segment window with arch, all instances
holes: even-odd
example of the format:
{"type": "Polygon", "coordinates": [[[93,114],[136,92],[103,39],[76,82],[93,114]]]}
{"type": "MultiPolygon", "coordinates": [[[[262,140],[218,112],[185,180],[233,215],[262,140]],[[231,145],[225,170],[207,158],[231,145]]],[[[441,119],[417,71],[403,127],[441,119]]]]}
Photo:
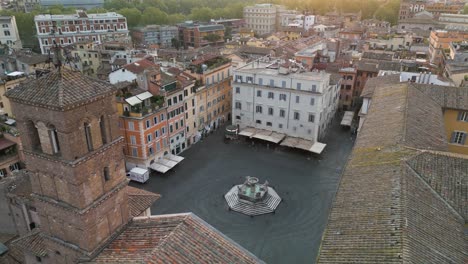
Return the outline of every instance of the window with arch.
{"type": "Polygon", "coordinates": [[[103,176],[105,181],[109,181],[110,180],[110,176],[109,169],[108,167],[104,167],[103,172],[103,176]]]}
{"type": "Polygon", "coordinates": [[[100,118],[100,129],[102,140],[102,144],[106,144],[108,143],[107,138],[106,129],[105,118],[103,114],[100,118]]]}
{"type": "Polygon", "coordinates": [[[42,151],[41,144],[37,127],[33,121],[28,121],[26,125],[27,127],[27,131],[29,132],[29,136],[30,144],[32,150],[41,151],[42,151]]]}
{"type": "Polygon", "coordinates": [[[92,151],[93,149],[92,138],[91,131],[91,127],[89,123],[85,122],[84,125],[84,130],[88,151],[92,151]]]}

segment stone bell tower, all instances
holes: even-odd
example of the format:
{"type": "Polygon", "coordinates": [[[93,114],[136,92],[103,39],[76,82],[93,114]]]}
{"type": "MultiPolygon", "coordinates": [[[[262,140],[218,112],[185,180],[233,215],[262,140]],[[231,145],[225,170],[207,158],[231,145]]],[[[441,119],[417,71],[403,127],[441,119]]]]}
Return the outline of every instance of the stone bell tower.
{"type": "Polygon", "coordinates": [[[7,94],[12,104],[23,143],[27,169],[30,173],[33,195],[40,222],[41,235],[46,241],[50,256],[60,263],[74,262],[78,256],[90,255],[130,221],[130,217],[126,189],[127,183],[123,158],[122,146],[123,140],[119,135],[118,122],[115,100],[116,88],[105,82],[84,76],[78,72],[65,69],[59,69],[11,90],[7,94]]]}

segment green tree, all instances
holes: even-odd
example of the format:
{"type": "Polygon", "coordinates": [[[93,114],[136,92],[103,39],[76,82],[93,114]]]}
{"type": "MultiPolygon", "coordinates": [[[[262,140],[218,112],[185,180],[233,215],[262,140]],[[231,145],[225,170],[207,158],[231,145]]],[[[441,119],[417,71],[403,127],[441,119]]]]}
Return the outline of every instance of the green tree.
{"type": "Polygon", "coordinates": [[[179,50],[181,45],[180,41],[176,38],[172,38],[171,41],[172,47],[177,48],[175,49],[179,50]]]}
{"type": "Polygon", "coordinates": [[[206,7],[202,7],[200,8],[193,8],[190,15],[191,19],[197,21],[208,21],[213,18],[214,18],[214,14],[211,8],[206,7]]]}
{"type": "Polygon", "coordinates": [[[134,5],[130,3],[129,3],[125,0],[105,0],[103,7],[104,9],[109,10],[119,10],[125,8],[130,8],[134,7],[134,5]]]}
{"type": "Polygon", "coordinates": [[[136,8],[124,8],[120,10],[117,12],[127,18],[127,23],[130,29],[140,24],[141,17],[142,15],[140,11],[136,8]]]}
{"type": "Polygon", "coordinates": [[[231,40],[232,38],[232,28],[228,26],[225,28],[224,39],[227,40],[231,40]]]}
{"type": "Polygon", "coordinates": [[[141,23],[144,25],[157,24],[161,25],[163,24],[167,24],[168,18],[167,14],[159,9],[154,7],[150,7],[146,9],[145,9],[141,17],[141,23]]]}
{"type": "Polygon", "coordinates": [[[180,23],[186,20],[186,18],[183,14],[177,13],[176,14],[172,14],[168,15],[167,20],[167,24],[172,25],[179,23],[180,23]]]}
{"type": "Polygon", "coordinates": [[[390,0],[388,3],[383,6],[382,6],[375,12],[374,16],[378,19],[390,22],[393,26],[394,25],[398,22],[398,16],[400,4],[399,0],[390,0]]]}
{"type": "Polygon", "coordinates": [[[90,14],[103,13],[107,12],[107,10],[103,8],[95,7],[96,8],[92,8],[86,11],[86,12],[90,14]]]}
{"type": "Polygon", "coordinates": [[[216,42],[220,40],[221,38],[222,37],[216,34],[208,34],[208,35],[204,37],[204,39],[210,42],[216,42]]]}
{"type": "Polygon", "coordinates": [[[465,4],[463,11],[463,14],[468,14],[468,4],[465,4]]]}
{"type": "Polygon", "coordinates": [[[162,0],[143,0],[143,1],[139,7],[140,10],[143,11],[150,7],[158,8],[159,9],[164,12],[168,12],[168,8],[162,0]]]}

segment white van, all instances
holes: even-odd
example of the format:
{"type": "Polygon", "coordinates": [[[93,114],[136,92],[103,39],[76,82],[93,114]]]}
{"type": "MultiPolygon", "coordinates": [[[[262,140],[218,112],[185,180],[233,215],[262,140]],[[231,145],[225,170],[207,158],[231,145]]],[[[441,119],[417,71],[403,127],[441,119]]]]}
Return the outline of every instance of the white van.
{"type": "Polygon", "coordinates": [[[142,183],[145,183],[149,178],[149,171],[146,169],[135,167],[128,172],[127,172],[126,176],[131,180],[142,183]]]}

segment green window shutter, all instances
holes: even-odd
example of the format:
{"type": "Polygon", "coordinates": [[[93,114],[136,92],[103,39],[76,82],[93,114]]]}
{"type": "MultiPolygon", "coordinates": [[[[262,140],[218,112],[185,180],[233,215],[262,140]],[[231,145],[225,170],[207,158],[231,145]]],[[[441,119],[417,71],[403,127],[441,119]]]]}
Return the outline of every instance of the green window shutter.
{"type": "Polygon", "coordinates": [[[465,145],[466,137],[466,133],[464,133],[462,134],[461,145],[465,145]]]}

